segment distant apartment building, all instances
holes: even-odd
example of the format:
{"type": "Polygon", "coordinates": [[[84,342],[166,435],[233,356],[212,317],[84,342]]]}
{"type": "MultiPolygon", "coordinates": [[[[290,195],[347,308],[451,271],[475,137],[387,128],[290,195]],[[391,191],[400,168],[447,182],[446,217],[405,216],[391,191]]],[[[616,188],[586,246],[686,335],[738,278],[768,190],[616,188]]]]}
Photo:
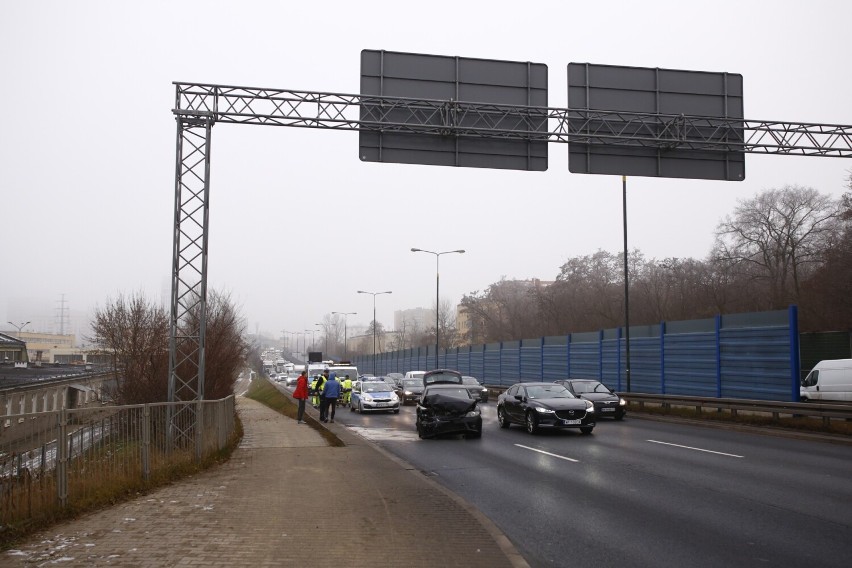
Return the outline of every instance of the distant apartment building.
{"type": "Polygon", "coordinates": [[[431,327],[434,328],[435,311],[431,309],[427,309],[419,307],[418,308],[403,310],[396,310],[394,313],[394,330],[398,332],[405,330],[410,331],[414,330],[422,332],[431,327]]]}

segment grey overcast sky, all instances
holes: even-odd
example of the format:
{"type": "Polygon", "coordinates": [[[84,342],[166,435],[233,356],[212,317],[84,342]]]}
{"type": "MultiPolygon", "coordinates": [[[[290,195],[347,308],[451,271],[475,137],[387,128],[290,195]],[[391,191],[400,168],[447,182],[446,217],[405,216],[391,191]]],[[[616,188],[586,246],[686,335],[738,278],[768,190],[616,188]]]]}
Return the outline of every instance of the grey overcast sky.
{"type": "MultiPolygon", "coordinates": [[[[566,66],[573,62],[739,73],[743,75],[746,119],[852,124],[848,24],[852,19],[852,1],[836,0],[582,2],[566,1],[295,2],[251,1],[30,1],[0,2],[0,51],[2,58],[0,149],[3,255],[0,271],[0,322],[36,320],[27,310],[53,312],[62,296],[72,312],[87,312],[122,293],[140,292],[167,303],[171,264],[175,161],[174,80],[357,94],[362,48],[547,64],[550,107],[567,107],[566,66]]],[[[618,252],[622,249],[621,177],[569,174],[566,145],[550,144],[549,171],[540,173],[367,163],[358,160],[358,133],[219,124],[213,132],[208,286],[231,293],[253,331],[306,330],[332,311],[351,312],[349,326],[365,325],[372,319],[372,298],[355,291],[394,291],[377,299],[378,321],[392,328],[394,310],[434,306],[436,265],[432,255],[410,253],[412,247],[441,251],[463,248],[468,253],[441,257],[441,297],[453,302],[502,278],[552,280],[567,258],[603,250],[618,252]]],[[[651,258],[706,256],[712,246],[714,227],[738,202],[769,188],[798,183],[839,197],[852,162],[846,159],[748,155],[744,182],[687,181],[633,177],[628,180],[629,244],[651,258]]]]}

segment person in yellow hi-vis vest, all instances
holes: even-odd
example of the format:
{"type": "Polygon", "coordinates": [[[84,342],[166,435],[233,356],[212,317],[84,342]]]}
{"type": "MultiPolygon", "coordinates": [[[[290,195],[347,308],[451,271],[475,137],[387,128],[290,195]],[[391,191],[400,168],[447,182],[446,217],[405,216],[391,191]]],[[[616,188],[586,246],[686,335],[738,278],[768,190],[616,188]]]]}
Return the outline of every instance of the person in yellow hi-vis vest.
{"type": "Polygon", "coordinates": [[[349,406],[351,399],[352,381],[349,375],[347,374],[342,382],[343,406],[349,406]]]}
{"type": "Polygon", "coordinates": [[[313,389],[312,405],[316,408],[319,408],[320,406],[324,384],[328,377],[328,369],[324,369],[323,374],[316,377],[316,384],[313,389]]]}
{"type": "Polygon", "coordinates": [[[314,408],[318,408],[318,394],[317,389],[318,387],[319,375],[315,375],[311,381],[310,386],[311,404],[314,408]]]}

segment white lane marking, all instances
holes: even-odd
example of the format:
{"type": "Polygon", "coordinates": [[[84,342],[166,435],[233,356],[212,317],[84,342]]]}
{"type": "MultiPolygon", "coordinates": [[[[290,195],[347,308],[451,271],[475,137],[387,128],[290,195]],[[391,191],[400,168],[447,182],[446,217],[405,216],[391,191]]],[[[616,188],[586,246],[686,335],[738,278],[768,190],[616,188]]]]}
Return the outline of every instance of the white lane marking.
{"type": "Polygon", "coordinates": [[[578,460],[556,454],[523,445],[519,444],[513,444],[516,446],[525,449],[543,454],[568,461],[578,463],[578,460]]]}
{"type": "Polygon", "coordinates": [[[744,458],[744,456],[721,452],[714,451],[705,449],[670,443],[660,441],[652,440],[646,440],[649,442],[658,444],[672,446],[692,450],[715,454],[720,455],[737,458],[744,458]]]}

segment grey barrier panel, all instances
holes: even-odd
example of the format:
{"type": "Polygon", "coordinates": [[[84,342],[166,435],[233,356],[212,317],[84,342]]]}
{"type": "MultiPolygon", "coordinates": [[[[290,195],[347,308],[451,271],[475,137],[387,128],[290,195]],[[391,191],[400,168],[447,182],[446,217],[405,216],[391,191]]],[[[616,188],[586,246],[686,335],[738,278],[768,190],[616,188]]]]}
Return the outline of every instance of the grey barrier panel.
{"type": "MultiPolygon", "coordinates": [[[[691,127],[701,132],[700,139],[720,143],[731,143],[735,145],[743,140],[744,125],[730,120],[743,118],[743,80],[740,74],[574,63],[568,65],[568,107],[573,111],[613,111],[621,113],[618,118],[608,117],[606,131],[617,135],[607,143],[569,143],[569,171],[573,173],[602,174],[739,181],[745,179],[745,159],[743,151],[717,151],[688,148],[689,128],[680,128],[679,116],[706,117],[699,121],[691,121],[691,127]],[[659,115],[656,121],[633,117],[629,113],[651,113],[659,115]],[[671,140],[663,147],[649,147],[648,141],[654,139],[671,140]]],[[[605,124],[590,114],[571,118],[580,133],[601,134],[605,124]]]]}
{"type": "Polygon", "coordinates": [[[547,118],[541,107],[547,107],[547,65],[537,63],[491,60],[374,50],[361,50],[361,96],[360,121],[377,122],[379,130],[382,122],[402,124],[418,123],[442,128],[446,134],[387,132],[365,129],[359,130],[359,156],[362,161],[540,171],[546,171],[548,161],[547,118]],[[536,107],[521,112],[528,113],[528,119],[514,124],[489,124],[486,112],[467,113],[455,106],[457,102],[484,103],[505,106],[536,107]],[[527,130],[543,133],[540,140],[508,140],[497,138],[468,138],[452,134],[453,127],[486,129],[527,130]],[[417,105],[371,102],[370,97],[399,97],[423,101],[417,105]]]}

